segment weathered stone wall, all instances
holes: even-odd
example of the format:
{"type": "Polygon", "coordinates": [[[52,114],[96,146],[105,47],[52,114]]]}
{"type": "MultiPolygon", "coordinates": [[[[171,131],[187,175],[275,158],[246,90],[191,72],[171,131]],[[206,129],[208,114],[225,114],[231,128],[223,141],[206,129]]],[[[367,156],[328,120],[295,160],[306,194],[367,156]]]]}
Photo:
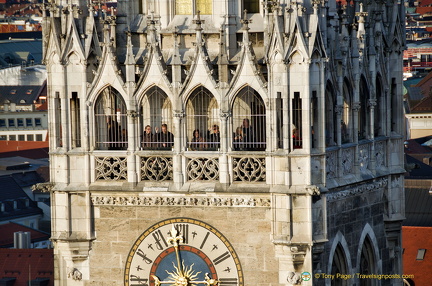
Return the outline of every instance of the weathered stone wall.
{"type": "Polygon", "coordinates": [[[224,207],[177,207],[155,206],[98,206],[94,207],[96,237],[90,255],[90,272],[91,280],[85,285],[124,285],[123,276],[127,257],[132,246],[137,238],[149,227],[162,220],[177,217],[187,217],[201,220],[213,226],[231,242],[241,262],[245,280],[245,285],[278,285],[278,276],[279,266],[275,256],[274,246],[271,240],[271,215],[270,208],[224,207]]]}
{"type": "MultiPolygon", "coordinates": [[[[365,237],[368,235],[376,258],[374,262],[375,266],[374,273],[367,274],[393,274],[387,243],[384,218],[386,201],[384,194],[387,187],[387,181],[384,179],[377,182],[370,182],[366,184],[361,184],[338,190],[332,190],[326,195],[327,203],[327,212],[328,242],[324,244],[324,251],[319,262],[318,269],[314,269],[314,273],[320,271],[324,274],[331,274],[332,261],[335,248],[339,242],[345,253],[348,265],[352,270],[348,273],[355,276],[348,280],[348,285],[360,285],[356,273],[360,273],[360,261],[361,251],[365,237]]],[[[323,278],[322,276],[314,281],[314,285],[329,285],[331,278],[323,278]]],[[[393,280],[387,279],[382,279],[380,285],[393,285],[393,280]]],[[[374,283],[378,280],[374,279],[374,283]]]]}

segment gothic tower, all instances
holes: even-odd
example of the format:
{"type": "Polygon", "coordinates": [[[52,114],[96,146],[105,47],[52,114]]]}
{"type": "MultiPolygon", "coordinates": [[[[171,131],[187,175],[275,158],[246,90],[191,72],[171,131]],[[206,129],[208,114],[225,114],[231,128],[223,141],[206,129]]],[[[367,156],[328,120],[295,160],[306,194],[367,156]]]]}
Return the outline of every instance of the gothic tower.
{"type": "Polygon", "coordinates": [[[404,217],[403,173],[402,52],[404,48],[404,7],[397,0],[351,1],[167,0],[118,0],[116,4],[90,0],[51,0],[43,4],[44,58],[48,73],[50,163],[51,177],[52,239],[54,245],[56,285],[358,285],[402,285],[401,279],[362,280],[360,274],[401,274],[401,222],[404,217]],[[324,275],[347,274],[332,279],[324,275]]]}

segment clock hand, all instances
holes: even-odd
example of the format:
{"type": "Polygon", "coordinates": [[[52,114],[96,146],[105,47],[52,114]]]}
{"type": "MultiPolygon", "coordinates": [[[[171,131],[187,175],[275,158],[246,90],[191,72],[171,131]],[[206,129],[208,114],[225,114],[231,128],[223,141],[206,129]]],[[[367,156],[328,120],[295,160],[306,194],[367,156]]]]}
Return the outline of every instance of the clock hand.
{"type": "Polygon", "coordinates": [[[183,272],[182,264],[180,262],[180,257],[178,248],[179,242],[182,243],[183,241],[183,237],[178,235],[177,236],[178,232],[173,225],[171,230],[170,232],[171,236],[167,238],[167,242],[173,245],[175,249],[176,257],[179,273],[182,277],[184,275],[183,272]]]}

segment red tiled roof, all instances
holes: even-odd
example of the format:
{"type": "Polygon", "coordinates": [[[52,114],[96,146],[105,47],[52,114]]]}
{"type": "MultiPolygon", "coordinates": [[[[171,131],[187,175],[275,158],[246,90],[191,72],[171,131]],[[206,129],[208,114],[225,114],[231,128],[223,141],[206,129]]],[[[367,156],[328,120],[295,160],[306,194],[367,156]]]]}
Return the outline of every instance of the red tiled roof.
{"type": "Polygon", "coordinates": [[[403,253],[403,266],[404,264],[403,274],[414,275],[414,279],[415,285],[430,285],[430,281],[432,280],[432,271],[429,270],[432,268],[432,227],[416,227],[402,226],[402,246],[404,250],[403,253]],[[426,249],[425,255],[423,260],[417,260],[416,258],[419,249],[426,249]]]}
{"type": "Polygon", "coordinates": [[[53,249],[0,249],[0,275],[1,273],[0,279],[3,277],[16,277],[15,285],[28,285],[29,278],[32,280],[39,278],[49,278],[49,286],[54,286],[54,258],[53,249]]]}
{"type": "Polygon", "coordinates": [[[33,159],[48,158],[48,153],[49,145],[48,141],[0,141],[0,158],[20,156],[33,159]]]}
{"type": "Polygon", "coordinates": [[[432,5],[432,0],[421,0],[419,4],[419,6],[422,6],[423,7],[432,5]]]}
{"type": "Polygon", "coordinates": [[[8,222],[10,223],[0,225],[0,233],[2,234],[0,237],[0,248],[11,247],[13,247],[14,243],[14,233],[17,232],[21,231],[26,232],[30,232],[31,242],[37,241],[48,240],[50,237],[50,235],[46,233],[19,224],[12,222],[8,222]]]}
{"type": "Polygon", "coordinates": [[[417,7],[416,9],[416,13],[421,14],[419,15],[430,14],[432,13],[432,7],[417,7]]]}

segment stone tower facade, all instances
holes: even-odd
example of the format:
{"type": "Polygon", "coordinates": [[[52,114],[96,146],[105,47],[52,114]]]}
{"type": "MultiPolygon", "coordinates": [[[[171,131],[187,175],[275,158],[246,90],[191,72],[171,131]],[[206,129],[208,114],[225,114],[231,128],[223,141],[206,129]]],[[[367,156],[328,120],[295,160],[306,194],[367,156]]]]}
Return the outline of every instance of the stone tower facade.
{"type": "Polygon", "coordinates": [[[43,4],[44,58],[48,73],[49,122],[52,218],[52,239],[55,249],[55,269],[56,285],[336,285],[402,285],[402,279],[362,280],[358,274],[401,274],[401,222],[404,217],[403,172],[402,53],[404,46],[404,7],[397,1],[319,1],[139,0],[117,0],[117,9],[108,9],[104,1],[52,0],[43,4]],[[351,274],[328,279],[325,275],[351,274]]]}

